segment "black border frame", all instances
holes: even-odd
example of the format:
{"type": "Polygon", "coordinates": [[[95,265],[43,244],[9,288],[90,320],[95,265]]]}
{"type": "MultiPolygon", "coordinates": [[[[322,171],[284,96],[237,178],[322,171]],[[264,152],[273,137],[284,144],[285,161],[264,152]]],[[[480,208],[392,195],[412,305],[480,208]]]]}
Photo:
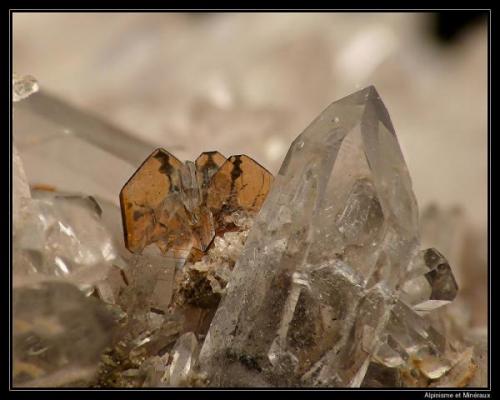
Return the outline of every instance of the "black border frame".
{"type": "Polygon", "coordinates": [[[249,391],[246,389],[172,388],[137,388],[129,389],[107,388],[100,389],[86,388],[13,388],[11,371],[12,363],[11,351],[12,347],[12,278],[11,273],[12,241],[12,174],[12,120],[11,83],[12,69],[13,13],[28,12],[80,12],[84,13],[99,12],[240,12],[248,11],[257,12],[419,12],[454,11],[454,12],[483,11],[488,14],[488,143],[487,157],[488,169],[487,173],[488,191],[487,213],[488,217],[488,335],[489,368],[487,388],[449,388],[437,389],[393,388],[325,389],[321,388],[309,389],[251,389],[258,391],[287,392],[291,391],[299,393],[307,392],[322,395],[333,392],[338,392],[345,396],[349,395],[364,396],[373,393],[384,393],[383,397],[401,397],[400,393],[404,393],[404,398],[491,398],[493,386],[492,375],[492,314],[492,286],[493,276],[491,266],[491,167],[491,135],[492,121],[491,103],[492,85],[491,69],[493,58],[492,47],[492,38],[494,31],[494,27],[492,23],[493,13],[492,8],[478,9],[380,9],[325,9],[279,8],[271,9],[251,8],[243,9],[225,8],[208,9],[204,8],[182,9],[154,9],[117,8],[101,9],[96,8],[78,9],[52,8],[48,9],[28,8],[10,8],[8,12],[8,49],[9,53],[8,67],[5,75],[7,88],[9,95],[7,100],[9,133],[8,138],[8,167],[4,170],[8,171],[9,187],[9,238],[8,242],[9,268],[4,270],[8,276],[4,282],[9,282],[9,288],[5,293],[9,307],[9,366],[8,370],[9,376],[8,391],[12,392],[43,391],[71,392],[98,392],[103,391],[124,392],[155,392],[159,391],[178,392],[203,392],[203,396],[210,395],[229,395],[233,392],[249,391]],[[443,397],[450,393],[453,397],[443,397]],[[469,397],[464,394],[469,393],[469,397]]]}

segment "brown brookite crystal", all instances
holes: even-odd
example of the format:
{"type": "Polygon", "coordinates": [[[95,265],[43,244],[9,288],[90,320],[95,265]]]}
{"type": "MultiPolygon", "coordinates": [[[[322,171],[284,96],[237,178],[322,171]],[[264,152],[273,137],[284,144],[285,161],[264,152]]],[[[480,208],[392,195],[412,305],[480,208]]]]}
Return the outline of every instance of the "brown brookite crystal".
{"type": "Polygon", "coordinates": [[[131,252],[140,253],[147,245],[155,243],[165,255],[169,250],[174,257],[184,258],[192,251],[205,252],[217,234],[230,230],[234,227],[227,219],[231,214],[238,210],[253,214],[258,212],[269,191],[273,178],[267,170],[246,155],[235,155],[227,159],[218,152],[204,152],[193,162],[188,161],[184,164],[175,157],[163,149],[156,149],[146,160],[126,184],[120,194],[126,245],[131,252]]]}

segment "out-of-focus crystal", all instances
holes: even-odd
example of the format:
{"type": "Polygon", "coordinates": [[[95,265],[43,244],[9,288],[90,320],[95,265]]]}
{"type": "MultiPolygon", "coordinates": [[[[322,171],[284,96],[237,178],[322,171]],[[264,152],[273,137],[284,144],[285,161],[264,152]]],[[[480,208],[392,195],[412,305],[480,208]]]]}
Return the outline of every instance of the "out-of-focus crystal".
{"type": "MultiPolygon", "coordinates": [[[[228,232],[217,238],[210,250],[198,261],[188,261],[182,269],[176,268],[178,260],[162,255],[156,247],[147,247],[140,256],[127,254],[127,265],[122,267],[112,266],[105,279],[97,283],[95,293],[113,312],[119,326],[115,333],[110,349],[103,356],[98,377],[94,383],[95,387],[160,387],[170,385],[170,368],[173,358],[174,345],[179,336],[190,332],[200,341],[204,338],[235,263],[241,251],[252,220],[247,214],[235,213],[229,216],[228,221],[238,227],[239,231],[228,232]]],[[[181,385],[196,386],[204,384],[203,375],[194,370],[181,385]]]]}
{"type": "Polygon", "coordinates": [[[114,262],[120,263],[111,235],[101,220],[101,208],[93,197],[63,193],[40,191],[32,191],[33,197],[26,205],[26,210],[23,214],[23,228],[17,233],[14,243],[14,276],[18,278],[37,277],[41,279],[58,277],[71,278],[75,283],[91,285],[104,277],[107,270],[114,262]]]}
{"type": "MultiPolygon", "coordinates": [[[[415,313],[410,307],[399,301],[392,309],[385,333],[386,347],[381,350],[386,351],[391,348],[394,354],[399,355],[401,359],[414,364],[416,370],[417,369],[429,379],[435,379],[439,378],[451,368],[451,362],[447,359],[445,338],[433,328],[430,323],[415,313]]],[[[388,367],[393,367],[392,358],[384,357],[381,353],[376,355],[376,358],[388,367]]]]}
{"type": "Polygon", "coordinates": [[[22,76],[15,74],[13,74],[12,83],[12,101],[16,102],[20,101],[39,91],[39,85],[36,79],[32,76],[28,75],[22,76]]]}
{"type": "Polygon", "coordinates": [[[473,347],[468,347],[464,352],[460,354],[456,363],[446,376],[440,380],[430,384],[431,387],[463,387],[467,385],[473,378],[477,368],[477,365],[473,362],[473,358],[474,352],[473,347]]]}
{"type": "Polygon", "coordinates": [[[13,140],[21,156],[30,184],[38,184],[51,186],[57,190],[92,195],[118,205],[117,194],[125,181],[133,172],[133,163],[139,163],[151,148],[139,140],[133,138],[127,133],[113,126],[42,91],[24,100],[14,104],[13,121],[13,140]]]}
{"type": "Polygon", "coordinates": [[[86,297],[76,286],[62,282],[46,282],[35,286],[15,288],[13,294],[13,376],[15,386],[58,386],[81,380],[89,380],[95,372],[101,353],[109,342],[111,329],[113,325],[111,317],[102,304],[98,303],[96,299],[86,297]]]}
{"type": "Polygon", "coordinates": [[[168,371],[167,366],[170,356],[168,352],[162,356],[155,356],[148,359],[140,368],[145,372],[146,376],[144,381],[142,385],[144,387],[160,387],[167,386],[165,381],[168,381],[167,372],[168,371]]]}
{"type": "Polygon", "coordinates": [[[170,359],[170,353],[182,329],[182,324],[166,315],[160,310],[152,309],[152,311],[140,313],[125,313],[122,321],[114,336],[110,348],[103,354],[97,378],[93,385],[97,387],[115,387],[162,386],[166,385],[166,379],[167,363],[170,359]]]}

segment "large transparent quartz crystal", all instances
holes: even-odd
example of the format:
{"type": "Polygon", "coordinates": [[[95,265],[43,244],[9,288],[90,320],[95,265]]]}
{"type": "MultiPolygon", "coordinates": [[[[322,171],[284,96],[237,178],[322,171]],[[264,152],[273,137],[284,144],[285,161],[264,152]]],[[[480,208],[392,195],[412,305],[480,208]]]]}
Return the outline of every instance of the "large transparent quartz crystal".
{"type": "Polygon", "coordinates": [[[115,216],[116,191],[111,195],[112,184],[117,178],[113,171],[126,171],[127,164],[102,150],[103,146],[111,147],[107,140],[123,144],[122,139],[134,149],[141,148],[141,143],[127,143],[127,137],[80,111],[73,108],[43,92],[38,92],[38,82],[30,76],[21,77],[14,74],[12,79],[13,105],[13,137],[15,144],[13,152],[13,271],[15,287],[27,285],[46,280],[63,280],[88,289],[103,278],[114,265],[123,266],[121,238],[121,229],[119,215],[115,216]],[[93,138],[96,145],[90,145],[93,138]],[[104,186],[108,190],[98,190],[104,186]]]}
{"type": "Polygon", "coordinates": [[[371,86],[333,103],[316,118],[292,144],[266,201],[255,221],[226,288],[226,293],[217,310],[200,353],[200,364],[211,386],[309,386],[358,387],[363,384],[423,386],[447,373],[457,360],[444,339],[425,318],[426,313],[454,299],[457,287],[449,266],[443,256],[436,250],[420,250],[417,206],[408,171],[389,115],[375,88],[371,86]]]}

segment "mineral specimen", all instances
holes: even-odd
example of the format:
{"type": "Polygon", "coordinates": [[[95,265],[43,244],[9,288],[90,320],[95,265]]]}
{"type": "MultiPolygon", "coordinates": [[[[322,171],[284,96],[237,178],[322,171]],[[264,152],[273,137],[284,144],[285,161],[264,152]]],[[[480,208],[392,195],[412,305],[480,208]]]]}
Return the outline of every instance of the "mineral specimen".
{"type": "Polygon", "coordinates": [[[434,249],[428,249],[419,253],[413,260],[413,264],[411,274],[402,286],[402,296],[408,304],[411,304],[416,311],[425,312],[449,303],[457,296],[458,286],[455,280],[450,266],[444,256],[434,249]]]}
{"type": "Polygon", "coordinates": [[[24,202],[23,215],[19,222],[21,226],[16,234],[14,244],[14,277],[16,282],[18,278],[25,281],[30,278],[45,280],[60,277],[72,278],[75,283],[89,286],[102,279],[110,266],[121,262],[108,229],[104,226],[101,220],[101,209],[94,197],[68,193],[31,190],[33,197],[24,202]]]}
{"type": "Polygon", "coordinates": [[[240,210],[253,214],[259,210],[268,193],[273,177],[267,170],[245,155],[233,156],[226,160],[219,152],[206,152],[201,154],[194,163],[189,161],[184,164],[164,149],[156,149],[146,160],[126,184],[120,194],[126,245],[131,252],[139,253],[150,244],[155,243],[165,255],[168,251],[175,258],[186,258],[194,249],[194,253],[204,253],[212,242],[215,235],[233,228],[226,220],[233,212],[240,210]]]}
{"type": "Polygon", "coordinates": [[[16,384],[26,386],[63,385],[78,381],[94,387],[164,387],[168,386],[269,387],[433,387],[465,385],[474,378],[476,351],[448,326],[449,319],[440,317],[459,290],[447,259],[435,248],[421,250],[416,200],[412,192],[410,178],[389,117],[374,87],[368,87],[330,105],[292,144],[275,181],[265,169],[246,156],[232,156],[227,160],[217,152],[202,153],[195,162],[182,163],[161,148],[152,153],[121,190],[120,199],[127,251],[112,241],[105,223],[118,208],[102,208],[93,198],[43,190],[19,191],[25,201],[14,243],[14,275],[22,277],[14,291],[14,352],[16,384]],[[83,292],[68,283],[80,281],[83,292]],[[29,275],[41,276],[37,281],[26,280],[29,275]],[[86,326],[86,330],[74,321],[74,315],[86,326]],[[80,343],[89,350],[81,357],[80,343]],[[99,354],[98,374],[94,375],[99,354]]]}
{"type": "Polygon", "coordinates": [[[273,187],[253,225],[242,253],[236,264],[201,350],[200,365],[212,386],[312,386],[359,387],[365,379],[385,386],[393,384],[420,385],[444,375],[456,361],[442,336],[416,310],[429,310],[454,298],[457,288],[447,261],[435,250],[419,251],[418,212],[409,174],[388,113],[375,88],[371,86],[331,104],[293,143],[274,182],[273,187]],[[404,381],[405,373],[419,377],[417,382],[404,381]]]}
{"type": "Polygon", "coordinates": [[[13,366],[13,384],[17,387],[49,387],[88,383],[96,373],[101,353],[110,342],[113,323],[110,313],[97,299],[88,297],[89,291],[99,279],[103,279],[107,268],[119,261],[111,236],[101,220],[101,207],[92,197],[75,194],[30,189],[21,159],[14,147],[13,246],[13,285],[12,292],[13,314],[13,338],[12,342],[13,366]]]}
{"type": "Polygon", "coordinates": [[[168,375],[169,377],[169,382],[171,386],[185,386],[192,374],[197,358],[199,347],[196,337],[193,333],[187,333],[180,337],[172,351],[172,361],[169,367],[168,375]]]}

